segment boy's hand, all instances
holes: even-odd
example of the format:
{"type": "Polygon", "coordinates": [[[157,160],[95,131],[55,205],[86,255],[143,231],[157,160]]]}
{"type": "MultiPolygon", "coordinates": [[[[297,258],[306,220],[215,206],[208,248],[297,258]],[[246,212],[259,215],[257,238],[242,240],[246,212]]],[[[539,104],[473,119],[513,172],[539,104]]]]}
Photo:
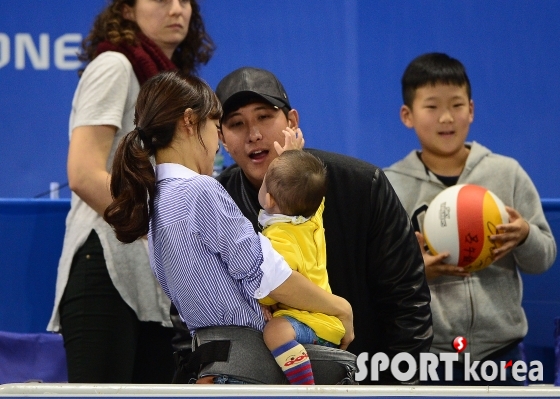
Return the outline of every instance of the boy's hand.
{"type": "Polygon", "coordinates": [[[282,132],[284,133],[285,137],[285,143],[283,148],[277,141],[274,142],[274,146],[278,154],[281,155],[284,151],[291,150],[300,150],[303,148],[305,141],[304,142],[303,134],[300,128],[298,128],[295,130],[287,126],[282,132]]]}
{"type": "Polygon", "coordinates": [[[471,273],[464,271],[464,268],[455,265],[451,265],[443,263],[443,260],[449,256],[449,253],[443,252],[435,256],[428,253],[425,249],[425,241],[422,234],[418,232],[415,232],[417,239],[419,243],[424,261],[426,278],[430,280],[443,275],[464,277],[468,277],[471,273]]]}
{"type": "Polygon", "coordinates": [[[494,262],[502,258],[513,249],[524,242],[529,234],[530,228],[528,222],[513,208],[506,206],[505,208],[509,215],[510,223],[496,226],[498,233],[489,237],[490,240],[495,243],[501,243],[500,247],[493,250],[494,262]]]}

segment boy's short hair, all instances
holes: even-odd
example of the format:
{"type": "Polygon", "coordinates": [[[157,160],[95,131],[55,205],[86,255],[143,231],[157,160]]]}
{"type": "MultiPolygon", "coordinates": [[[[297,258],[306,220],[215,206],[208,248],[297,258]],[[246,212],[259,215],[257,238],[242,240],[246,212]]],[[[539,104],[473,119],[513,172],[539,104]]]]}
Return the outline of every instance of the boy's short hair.
{"type": "Polygon", "coordinates": [[[415,58],[407,67],[401,79],[403,101],[405,105],[411,108],[415,95],[417,89],[428,85],[447,84],[461,86],[465,85],[469,101],[471,98],[471,85],[464,66],[461,62],[443,53],[428,53],[415,58]]]}
{"type": "Polygon", "coordinates": [[[318,209],[326,193],[327,180],[325,167],[321,160],[309,153],[302,150],[289,150],[284,152],[272,162],[267,172],[265,179],[267,191],[273,197],[283,214],[291,216],[298,216],[311,217],[318,209]]]}

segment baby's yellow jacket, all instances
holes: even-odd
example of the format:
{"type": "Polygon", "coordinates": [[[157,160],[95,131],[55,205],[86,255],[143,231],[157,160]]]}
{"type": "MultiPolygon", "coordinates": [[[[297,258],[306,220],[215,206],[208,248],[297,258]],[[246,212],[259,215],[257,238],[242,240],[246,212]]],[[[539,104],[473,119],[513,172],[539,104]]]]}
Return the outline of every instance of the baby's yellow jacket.
{"type": "MultiPolygon", "coordinates": [[[[326,267],[326,245],[323,224],[324,198],[322,203],[313,217],[303,223],[295,224],[288,222],[276,222],[266,227],[262,234],[269,238],[275,250],[283,256],[290,267],[301,274],[320,287],[331,293],[326,267]]],[[[321,313],[315,313],[291,308],[278,302],[278,309],[273,315],[274,317],[289,316],[311,327],[319,337],[335,344],[340,344],[341,340],[345,333],[344,327],[338,318],[321,313]]],[[[276,303],[272,298],[267,297],[258,301],[265,305],[272,305],[276,303]]]]}

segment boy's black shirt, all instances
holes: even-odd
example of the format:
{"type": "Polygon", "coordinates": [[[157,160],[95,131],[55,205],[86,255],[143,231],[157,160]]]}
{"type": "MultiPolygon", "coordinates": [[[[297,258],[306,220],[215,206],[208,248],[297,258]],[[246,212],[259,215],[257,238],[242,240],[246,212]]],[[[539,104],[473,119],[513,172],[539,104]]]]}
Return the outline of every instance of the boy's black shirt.
{"type": "MultiPolygon", "coordinates": [[[[420,352],[428,352],[433,336],[430,306],[430,294],[425,276],[423,258],[409,218],[381,169],[369,163],[351,157],[319,150],[305,149],[323,161],[327,168],[328,184],[323,218],[327,245],[327,269],[332,292],[347,299],[353,307],[355,339],[347,350],[357,355],[368,351],[370,359],[375,352],[383,352],[391,357],[400,352],[409,352],[417,358],[420,352]]],[[[256,231],[260,231],[257,220],[259,210],[258,191],[254,189],[237,165],[232,165],[220,174],[217,178],[253,225],[256,231]]],[[[382,373],[380,383],[394,383],[390,373],[382,373]]],[[[361,384],[373,383],[367,377],[361,384]]]]}

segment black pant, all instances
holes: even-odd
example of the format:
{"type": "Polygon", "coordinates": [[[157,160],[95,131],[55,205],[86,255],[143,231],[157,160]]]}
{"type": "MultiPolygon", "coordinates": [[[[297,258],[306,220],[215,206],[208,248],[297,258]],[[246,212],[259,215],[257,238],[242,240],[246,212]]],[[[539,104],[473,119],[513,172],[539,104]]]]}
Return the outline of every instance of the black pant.
{"type": "Polygon", "coordinates": [[[69,382],[94,383],[171,383],[174,371],[174,365],[171,341],[173,334],[172,328],[161,327],[160,323],[139,321],[135,313],[124,301],[114,286],[108,272],[99,238],[93,230],[89,237],[74,257],[68,282],[59,308],[61,320],[62,333],[67,357],[69,382]]]}

